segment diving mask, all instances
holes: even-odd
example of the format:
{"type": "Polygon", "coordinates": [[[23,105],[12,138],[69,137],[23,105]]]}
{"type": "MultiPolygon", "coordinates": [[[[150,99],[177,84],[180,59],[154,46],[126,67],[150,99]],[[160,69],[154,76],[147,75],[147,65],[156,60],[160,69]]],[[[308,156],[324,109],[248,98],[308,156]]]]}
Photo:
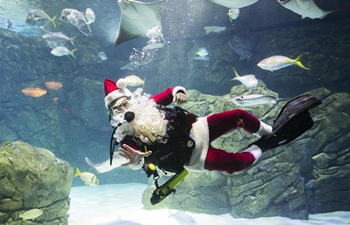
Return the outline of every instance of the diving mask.
{"type": "Polygon", "coordinates": [[[127,98],[125,98],[123,99],[117,100],[113,107],[110,108],[110,112],[112,116],[115,116],[119,114],[123,113],[130,107],[130,103],[129,103],[127,98]]]}

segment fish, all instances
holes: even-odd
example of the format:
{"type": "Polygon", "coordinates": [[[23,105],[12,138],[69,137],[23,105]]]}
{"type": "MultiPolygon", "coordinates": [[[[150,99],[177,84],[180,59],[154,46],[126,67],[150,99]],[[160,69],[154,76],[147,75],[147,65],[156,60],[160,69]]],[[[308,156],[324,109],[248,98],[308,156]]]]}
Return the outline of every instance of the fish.
{"type": "Polygon", "coordinates": [[[57,104],[58,102],[58,97],[56,97],[52,99],[53,101],[53,102],[57,104]]]}
{"type": "Polygon", "coordinates": [[[74,41],[75,37],[70,38],[61,32],[49,32],[45,34],[41,37],[47,41],[59,43],[59,42],[70,41],[73,46],[74,46],[74,41]]]}
{"type": "Polygon", "coordinates": [[[6,19],[5,22],[5,26],[8,30],[9,29],[12,27],[13,23],[14,22],[9,19],[6,19]]]}
{"type": "Polygon", "coordinates": [[[137,69],[142,66],[146,65],[150,63],[150,61],[132,61],[127,64],[119,68],[122,70],[133,70],[137,69]]]}
{"type": "Polygon", "coordinates": [[[74,53],[77,49],[77,48],[70,51],[70,50],[63,46],[59,46],[55,48],[51,51],[51,55],[52,54],[56,56],[72,55],[73,58],[75,58],[74,53]]]}
{"type": "Polygon", "coordinates": [[[206,34],[208,34],[212,32],[216,33],[220,33],[226,30],[226,27],[214,26],[205,26],[204,28],[206,32],[206,34]]]}
{"type": "Polygon", "coordinates": [[[181,225],[197,225],[197,223],[195,219],[186,213],[185,212],[177,211],[174,213],[173,213],[168,209],[169,214],[170,212],[171,217],[175,218],[176,221],[181,225]]]}
{"type": "Polygon", "coordinates": [[[235,78],[231,79],[233,80],[237,80],[239,81],[247,87],[253,87],[257,85],[258,84],[258,80],[256,79],[255,75],[251,74],[242,76],[239,76],[235,68],[233,67],[234,72],[235,74],[235,78]]]}
{"type": "Polygon", "coordinates": [[[195,60],[207,61],[210,60],[209,56],[196,56],[198,57],[193,57],[194,61],[195,60]]]}
{"type": "Polygon", "coordinates": [[[100,51],[98,54],[99,59],[100,57],[100,61],[97,62],[103,62],[101,61],[107,60],[107,56],[106,56],[105,52],[100,51]]]}
{"type": "MultiPolygon", "coordinates": [[[[121,12],[119,27],[116,35],[115,42],[115,47],[122,43],[136,38],[147,37],[147,32],[157,27],[159,28],[160,32],[162,31],[161,19],[162,17],[162,7],[165,0],[161,0],[153,2],[147,2],[147,3],[131,0],[118,0],[118,4],[120,8],[121,12]]],[[[162,33],[158,34],[162,37],[162,33]]]]}
{"type": "Polygon", "coordinates": [[[255,94],[251,94],[251,95],[240,96],[236,96],[231,99],[233,103],[239,106],[243,107],[250,106],[254,106],[264,104],[278,104],[278,102],[288,100],[287,98],[278,98],[274,96],[270,95],[255,94]]]}
{"type": "Polygon", "coordinates": [[[227,14],[229,17],[231,23],[233,19],[234,20],[237,19],[240,13],[240,12],[239,8],[233,8],[229,9],[229,10],[227,14]]]}
{"type": "Polygon", "coordinates": [[[242,8],[253,4],[257,2],[259,0],[207,0],[210,2],[218,4],[228,8],[242,8]]]}
{"type": "Polygon", "coordinates": [[[87,7],[85,14],[86,19],[88,24],[90,24],[94,22],[95,22],[96,18],[95,14],[92,9],[88,8],[87,7]]]}
{"type": "Polygon", "coordinates": [[[297,65],[302,68],[306,70],[310,70],[302,64],[301,60],[304,55],[309,54],[306,52],[301,54],[296,58],[295,59],[291,59],[285,56],[277,55],[266,58],[259,62],[257,65],[258,66],[263,69],[266,70],[268,70],[272,72],[279,69],[287,67],[293,65],[297,65]]]}
{"type": "Polygon", "coordinates": [[[47,88],[53,90],[58,90],[63,86],[61,82],[51,81],[46,82],[44,83],[47,88]]]}
{"type": "Polygon", "coordinates": [[[138,86],[142,85],[144,88],[145,80],[145,79],[143,80],[139,77],[135,75],[131,75],[127,76],[124,78],[129,86],[138,86]]]}
{"type": "Polygon", "coordinates": [[[43,211],[39,209],[35,208],[32,209],[27,211],[22,214],[19,215],[19,218],[22,218],[24,221],[29,220],[31,219],[32,221],[36,218],[43,214],[43,211]]]}
{"type": "Polygon", "coordinates": [[[44,89],[39,88],[35,88],[27,87],[29,88],[25,88],[21,90],[22,93],[29,96],[34,97],[40,97],[46,94],[48,92],[44,89]]]}
{"type": "Polygon", "coordinates": [[[239,37],[235,35],[232,40],[229,40],[229,44],[232,50],[238,54],[239,56],[239,61],[242,60],[247,59],[247,60],[251,59],[252,55],[250,49],[253,49],[253,47],[251,43],[247,40],[239,37]]]}
{"type": "Polygon", "coordinates": [[[195,54],[201,57],[204,57],[208,55],[209,54],[206,48],[202,47],[204,48],[200,48],[195,54]]]}
{"type": "Polygon", "coordinates": [[[113,156],[112,165],[110,165],[110,159],[107,160],[101,163],[95,163],[88,159],[88,157],[85,157],[85,160],[88,165],[92,167],[99,173],[105,173],[110,171],[116,168],[122,166],[120,165],[126,162],[126,159],[120,155],[118,154],[114,154],[113,156]]]}
{"type": "Polygon", "coordinates": [[[90,172],[80,172],[80,171],[77,167],[76,170],[76,174],[73,176],[76,177],[80,176],[81,180],[85,182],[85,185],[94,186],[95,186],[99,185],[99,181],[96,175],[90,172]]]}
{"type": "Polygon", "coordinates": [[[334,11],[325,11],[318,7],[316,3],[312,0],[277,0],[282,6],[292,11],[297,14],[301,15],[302,19],[307,18],[314,19],[319,18],[317,19],[322,19],[334,11]]]}
{"type": "Polygon", "coordinates": [[[85,17],[84,13],[81,12],[75,9],[66,8],[64,9],[63,9],[60,16],[60,20],[64,22],[69,23],[78,28],[80,32],[87,36],[87,35],[82,29],[82,27],[87,26],[90,33],[91,32],[92,32],[90,25],[85,17]]]}
{"type": "Polygon", "coordinates": [[[160,42],[156,43],[151,43],[143,47],[142,51],[144,51],[142,52],[150,50],[154,49],[158,49],[164,47],[165,43],[166,42],[160,42]]]}
{"type": "Polygon", "coordinates": [[[56,27],[56,23],[55,22],[56,16],[55,16],[52,18],[45,12],[42,10],[32,9],[28,11],[27,14],[25,22],[30,25],[33,26],[42,27],[46,25],[51,21],[55,28],[56,27]]]}

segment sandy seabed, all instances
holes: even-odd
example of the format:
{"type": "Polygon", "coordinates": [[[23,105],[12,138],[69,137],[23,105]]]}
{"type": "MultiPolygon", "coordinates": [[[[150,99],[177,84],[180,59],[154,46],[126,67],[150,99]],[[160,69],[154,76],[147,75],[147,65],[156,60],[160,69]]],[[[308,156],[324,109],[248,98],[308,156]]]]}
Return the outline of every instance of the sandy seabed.
{"type": "Polygon", "coordinates": [[[160,209],[158,210],[145,210],[141,202],[142,193],[146,188],[146,184],[131,183],[126,184],[120,184],[93,186],[89,186],[73,187],[70,194],[71,202],[69,213],[69,225],[132,225],[136,224],[149,225],[214,225],[225,225],[229,224],[246,225],[312,225],[329,225],[350,224],[350,212],[339,212],[311,215],[309,220],[294,220],[282,217],[264,217],[253,219],[234,218],[229,214],[218,215],[202,214],[187,212],[180,212],[176,210],[160,209]]]}

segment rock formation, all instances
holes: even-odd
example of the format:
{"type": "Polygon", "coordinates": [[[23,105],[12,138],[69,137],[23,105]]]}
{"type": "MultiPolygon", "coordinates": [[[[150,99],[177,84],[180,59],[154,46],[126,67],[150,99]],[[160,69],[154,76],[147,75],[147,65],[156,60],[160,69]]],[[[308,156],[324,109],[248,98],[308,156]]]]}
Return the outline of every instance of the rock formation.
{"type": "Polygon", "coordinates": [[[29,210],[34,209],[40,209],[43,213],[29,224],[50,224],[55,225],[64,224],[68,224],[69,195],[72,183],[73,173],[72,167],[66,161],[56,158],[54,154],[46,149],[34,147],[24,142],[17,141],[15,142],[5,142],[0,147],[0,223],[10,225],[19,225],[23,223],[19,216],[29,210]]]}

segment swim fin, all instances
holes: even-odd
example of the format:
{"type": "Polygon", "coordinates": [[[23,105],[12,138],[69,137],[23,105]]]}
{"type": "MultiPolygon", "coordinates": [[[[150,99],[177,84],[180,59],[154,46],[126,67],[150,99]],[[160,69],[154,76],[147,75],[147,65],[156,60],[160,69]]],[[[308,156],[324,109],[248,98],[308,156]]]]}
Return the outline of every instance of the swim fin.
{"type": "Polygon", "coordinates": [[[269,135],[261,137],[260,139],[252,144],[254,144],[261,148],[263,152],[276,147],[289,143],[299,137],[313,126],[313,121],[308,110],[309,110],[321,104],[321,101],[313,96],[308,94],[304,94],[306,95],[299,96],[289,101],[281,110],[279,114],[272,127],[273,129],[273,133],[269,135]]]}

